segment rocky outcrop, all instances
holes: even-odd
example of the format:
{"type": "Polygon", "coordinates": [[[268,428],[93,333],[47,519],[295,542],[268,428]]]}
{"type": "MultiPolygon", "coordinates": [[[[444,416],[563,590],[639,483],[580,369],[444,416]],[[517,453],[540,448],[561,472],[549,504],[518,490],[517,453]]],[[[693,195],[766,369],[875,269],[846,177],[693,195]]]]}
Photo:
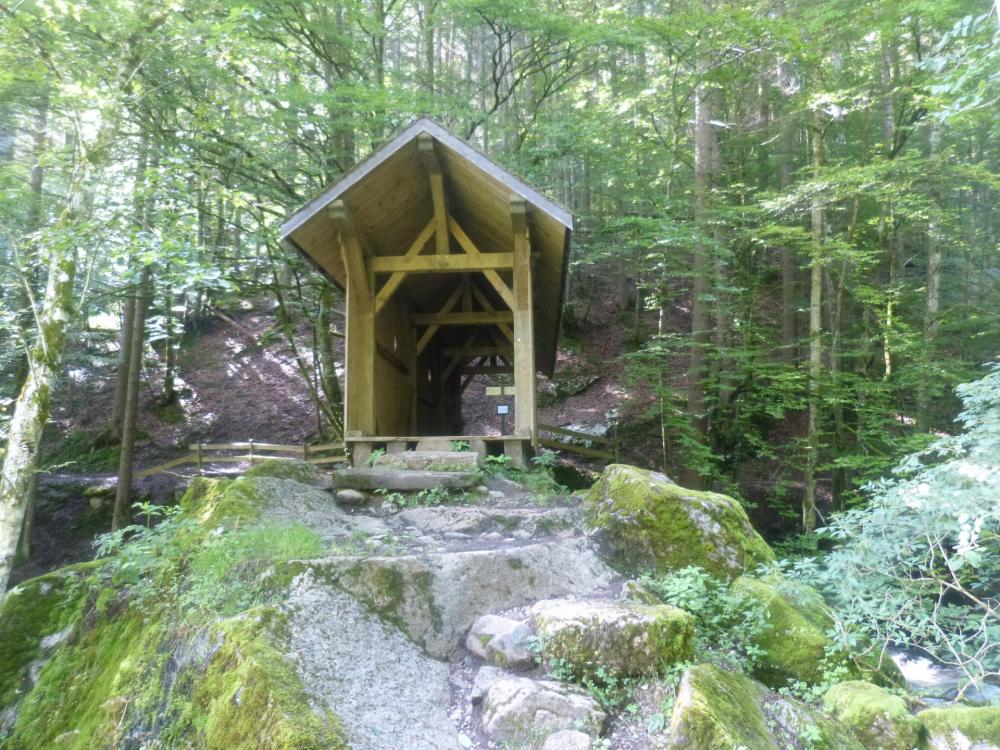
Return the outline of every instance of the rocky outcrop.
{"type": "Polygon", "coordinates": [[[878,748],[882,750],[911,750],[921,745],[923,733],[921,722],[911,714],[905,700],[871,683],[860,681],[849,681],[834,685],[824,696],[824,706],[831,716],[846,726],[866,748],[878,748]]]}
{"type": "Polygon", "coordinates": [[[728,672],[712,665],[703,664],[688,669],[682,678],[674,704],[667,747],[671,750],[732,750],[740,747],[755,750],[783,750],[788,747],[802,747],[801,740],[807,737],[809,750],[866,750],[859,742],[831,719],[801,703],[775,694],[762,685],[740,674],[728,672]]]}
{"type": "Polygon", "coordinates": [[[1000,750],[1000,707],[983,707],[949,706],[924,710],[917,717],[927,730],[930,750],[1000,750]]]}
{"type": "Polygon", "coordinates": [[[351,594],[382,618],[396,625],[431,656],[448,659],[461,645],[468,629],[482,614],[530,604],[541,599],[568,595],[587,596],[606,590],[614,578],[613,572],[580,540],[554,540],[499,548],[421,554],[417,555],[332,558],[307,564],[319,580],[326,580],[351,594]]]}
{"type": "Polygon", "coordinates": [[[663,573],[689,566],[699,566],[720,577],[732,578],[774,559],[773,551],[753,528],[745,512],[738,502],[725,495],[682,488],[661,474],[626,465],[617,464],[608,466],[586,496],[586,522],[606,546],[612,559],[625,568],[644,568],[663,573]]]}
{"type": "Polygon", "coordinates": [[[578,678],[603,668],[619,675],[635,676],[655,673],[673,664],[689,660],[693,657],[694,619],[690,614],[671,606],[638,604],[618,601],[561,599],[538,602],[530,608],[531,619],[539,638],[545,659],[559,659],[572,669],[578,678]]]}
{"type": "Polygon", "coordinates": [[[607,717],[597,701],[583,690],[567,684],[545,680],[536,680],[515,676],[496,679],[485,691],[482,700],[482,723],[484,731],[494,739],[510,743],[518,742],[527,744],[536,742],[555,732],[568,729],[581,731],[592,737],[599,736],[607,717]]]}
{"type": "Polygon", "coordinates": [[[476,620],[470,629],[465,644],[469,651],[492,664],[516,671],[530,669],[536,665],[536,657],[529,647],[534,636],[533,631],[521,621],[494,615],[486,615],[476,620]]]}

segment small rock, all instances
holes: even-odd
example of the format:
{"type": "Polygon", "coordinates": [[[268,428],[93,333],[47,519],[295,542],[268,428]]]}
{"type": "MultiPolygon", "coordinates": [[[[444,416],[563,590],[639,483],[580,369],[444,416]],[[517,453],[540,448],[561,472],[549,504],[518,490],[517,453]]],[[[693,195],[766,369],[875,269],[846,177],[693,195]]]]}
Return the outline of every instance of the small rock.
{"type": "Polygon", "coordinates": [[[442,534],[443,539],[456,541],[467,540],[471,538],[471,535],[466,533],[454,531],[447,531],[442,534]]]}
{"type": "Polygon", "coordinates": [[[565,729],[580,729],[592,736],[599,736],[607,717],[597,701],[582,689],[566,684],[544,680],[537,681],[522,677],[505,677],[494,682],[485,693],[482,703],[482,721],[484,730],[494,739],[511,742],[523,741],[538,733],[555,732],[565,729]]]}
{"type": "Polygon", "coordinates": [[[662,601],[657,598],[646,586],[635,580],[628,580],[623,585],[619,595],[622,600],[641,604],[654,605],[662,604],[662,601]]]}
{"type": "Polygon", "coordinates": [[[482,700],[488,690],[498,681],[505,677],[505,672],[498,668],[490,666],[483,666],[476,673],[470,692],[469,699],[471,703],[476,704],[482,700]]]}
{"type": "Polygon", "coordinates": [[[533,633],[524,623],[511,619],[494,615],[485,615],[477,620],[472,626],[466,639],[466,647],[473,653],[491,663],[517,671],[535,667],[535,656],[526,648],[533,633]]]}
{"type": "Polygon", "coordinates": [[[339,505],[352,506],[361,506],[367,504],[369,500],[368,494],[359,490],[351,489],[339,489],[335,495],[335,500],[339,505]]]}
{"type": "Polygon", "coordinates": [[[532,535],[529,531],[522,529],[518,529],[511,533],[515,539],[522,540],[530,539],[532,535]]]}
{"type": "Polygon", "coordinates": [[[489,488],[484,485],[480,485],[473,488],[473,491],[478,494],[485,495],[489,493],[489,488]]]}
{"type": "Polygon", "coordinates": [[[494,541],[503,541],[503,536],[500,532],[494,531],[485,534],[481,537],[485,540],[494,541]]]}
{"type": "Polygon", "coordinates": [[[548,736],[542,746],[542,750],[591,750],[592,746],[592,738],[588,735],[582,732],[574,730],[562,730],[548,736]]]}
{"type": "Polygon", "coordinates": [[[505,498],[505,494],[503,492],[495,490],[490,490],[488,493],[488,497],[492,500],[502,500],[505,498]]]}
{"type": "Polygon", "coordinates": [[[466,748],[473,748],[473,741],[464,733],[458,733],[458,742],[461,747],[466,748]]]}

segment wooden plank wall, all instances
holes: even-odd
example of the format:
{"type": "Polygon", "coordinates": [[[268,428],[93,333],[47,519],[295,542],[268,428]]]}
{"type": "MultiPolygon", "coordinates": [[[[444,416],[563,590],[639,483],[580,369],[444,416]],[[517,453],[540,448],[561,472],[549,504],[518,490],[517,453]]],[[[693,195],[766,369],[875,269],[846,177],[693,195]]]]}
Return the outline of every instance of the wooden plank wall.
{"type": "Polygon", "coordinates": [[[412,327],[409,322],[409,309],[402,295],[397,295],[387,303],[376,318],[375,407],[376,435],[413,435],[416,425],[412,423],[412,409],[415,372],[415,342],[412,327]]]}

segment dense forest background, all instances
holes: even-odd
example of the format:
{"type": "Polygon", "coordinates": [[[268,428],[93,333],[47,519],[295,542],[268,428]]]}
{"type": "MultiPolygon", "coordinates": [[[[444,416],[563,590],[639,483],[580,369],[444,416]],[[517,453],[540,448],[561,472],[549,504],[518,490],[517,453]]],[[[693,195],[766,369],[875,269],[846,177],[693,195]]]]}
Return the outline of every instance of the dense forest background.
{"type": "MultiPolygon", "coordinates": [[[[761,486],[784,531],[811,530],[832,510],[860,502],[856,489],[951,427],[958,408],[951,386],[978,378],[1000,349],[1000,169],[1000,51],[997,10],[983,0],[796,1],[640,0],[619,3],[452,0],[276,0],[267,3],[26,0],[0,3],[0,381],[10,439],[0,494],[4,531],[19,527],[57,385],[73,381],[76,360],[99,353],[115,362],[115,395],[106,431],[87,445],[115,445],[121,487],[115,522],[127,513],[140,390],[154,389],[159,410],[174,406],[177,353],[213,310],[224,316],[242,299],[276,299],[272,336],[282,339],[316,409],[316,437],[338,437],[341,404],[337,368],[342,295],[275,238],[283,219],[418,115],[430,115],[572,209],[577,219],[562,336],[564,351],[586,356],[594,310],[611,306],[620,335],[618,401],[607,403],[630,461],[662,468],[690,485],[713,485],[755,500],[761,486]],[[144,356],[158,361],[156,382],[141,378],[144,356]]],[[[611,363],[603,350],[588,365],[598,374],[611,363]]]]}

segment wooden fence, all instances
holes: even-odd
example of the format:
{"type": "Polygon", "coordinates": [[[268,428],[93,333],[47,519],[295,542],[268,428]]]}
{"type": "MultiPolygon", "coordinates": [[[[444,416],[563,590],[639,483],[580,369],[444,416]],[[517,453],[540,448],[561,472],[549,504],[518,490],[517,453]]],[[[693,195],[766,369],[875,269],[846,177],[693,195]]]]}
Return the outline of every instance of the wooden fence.
{"type": "Polygon", "coordinates": [[[549,433],[553,435],[572,438],[577,441],[587,441],[591,446],[554,438],[539,437],[538,443],[544,447],[557,450],[577,453],[584,456],[612,461],[618,461],[618,445],[617,436],[610,437],[591,434],[550,425],[538,424],[539,433],[549,433]],[[607,446],[606,448],[590,447],[594,445],[601,446],[607,446]]]}
{"type": "Polygon", "coordinates": [[[262,460],[302,460],[315,465],[321,465],[347,462],[344,443],[332,443],[313,445],[288,445],[251,441],[245,442],[223,443],[197,443],[189,446],[189,454],[134,473],[132,479],[137,480],[171,469],[186,465],[196,464],[200,474],[205,464],[230,463],[247,463],[251,466],[262,460]]]}

